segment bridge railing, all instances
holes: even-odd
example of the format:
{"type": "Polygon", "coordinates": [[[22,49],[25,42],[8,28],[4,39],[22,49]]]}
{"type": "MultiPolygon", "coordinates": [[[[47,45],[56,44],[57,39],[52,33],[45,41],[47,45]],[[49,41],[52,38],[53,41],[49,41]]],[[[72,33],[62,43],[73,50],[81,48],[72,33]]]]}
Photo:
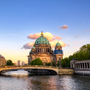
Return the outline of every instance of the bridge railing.
{"type": "Polygon", "coordinates": [[[55,66],[50,66],[38,65],[29,65],[17,66],[12,65],[10,66],[0,66],[0,68],[9,68],[22,67],[40,67],[53,68],[59,68],[55,66]]]}

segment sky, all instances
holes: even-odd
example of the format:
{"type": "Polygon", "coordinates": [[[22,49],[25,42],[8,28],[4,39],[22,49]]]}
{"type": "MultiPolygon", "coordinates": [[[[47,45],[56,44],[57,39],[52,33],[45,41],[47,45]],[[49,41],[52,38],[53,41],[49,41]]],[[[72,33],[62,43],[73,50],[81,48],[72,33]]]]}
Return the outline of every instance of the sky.
{"type": "Polygon", "coordinates": [[[62,46],[63,54],[64,52],[64,57],[67,57],[71,55],[80,49],[80,47],[86,44],[90,44],[90,0],[0,0],[0,54],[4,56],[6,59],[7,60],[12,60],[15,64],[18,60],[26,62],[28,62],[28,58],[27,57],[36,39],[40,36],[40,32],[43,31],[44,35],[50,42],[53,49],[54,49],[56,42],[60,42],[62,46]]]}

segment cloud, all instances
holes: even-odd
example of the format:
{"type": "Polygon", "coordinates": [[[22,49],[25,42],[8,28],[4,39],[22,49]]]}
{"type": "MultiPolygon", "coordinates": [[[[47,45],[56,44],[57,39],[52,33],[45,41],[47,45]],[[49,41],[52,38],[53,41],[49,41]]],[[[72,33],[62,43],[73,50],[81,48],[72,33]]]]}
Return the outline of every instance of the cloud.
{"type": "Polygon", "coordinates": [[[26,38],[32,39],[36,39],[40,37],[40,33],[34,33],[36,34],[31,34],[26,38]]]}
{"type": "Polygon", "coordinates": [[[60,29],[61,29],[61,27],[57,27],[60,29]]]}
{"type": "MultiPolygon", "coordinates": [[[[52,48],[55,48],[55,46],[57,42],[57,41],[51,41],[50,43],[52,48]]],[[[63,47],[65,47],[67,44],[62,41],[58,41],[61,45],[63,47]]]]}
{"type": "MultiPolygon", "coordinates": [[[[59,40],[63,39],[59,36],[52,35],[52,34],[48,32],[44,32],[46,33],[43,33],[43,36],[48,39],[50,43],[52,48],[55,47],[55,46],[57,42],[58,39],[59,40]]],[[[42,33],[36,33],[34,34],[30,34],[27,38],[35,40],[41,36],[40,34],[42,33]]],[[[27,49],[31,49],[33,46],[35,41],[33,42],[31,42],[24,45],[23,46],[22,48],[27,49]]],[[[59,43],[63,46],[61,47],[64,47],[67,45],[65,43],[61,41],[58,41],[59,42],[61,42],[59,43]]]]}
{"type": "Polygon", "coordinates": [[[70,45],[67,45],[68,48],[70,45]]]}
{"type": "Polygon", "coordinates": [[[88,28],[88,29],[83,31],[83,32],[87,32],[90,31],[90,28],[88,28]]]}
{"type": "Polygon", "coordinates": [[[24,45],[23,45],[22,49],[31,49],[33,47],[34,43],[35,42],[31,42],[29,43],[28,43],[24,45]]]}
{"type": "Polygon", "coordinates": [[[90,30],[90,28],[88,29],[86,30],[90,30]]]}
{"type": "Polygon", "coordinates": [[[84,22],[81,23],[84,24],[84,22]]]}
{"type": "Polygon", "coordinates": [[[52,36],[56,38],[55,39],[59,40],[62,39],[61,37],[57,36],[52,36]]]}
{"type": "MultiPolygon", "coordinates": [[[[43,32],[44,37],[48,39],[50,41],[54,41],[56,39],[58,40],[63,39],[61,37],[53,35],[50,33],[49,32],[45,32],[44,34],[43,32]]],[[[36,34],[31,34],[26,38],[32,39],[36,39],[40,37],[41,33],[34,33],[36,34]]]]}
{"type": "Polygon", "coordinates": [[[81,37],[79,36],[75,36],[75,38],[81,37]]]}
{"type": "Polygon", "coordinates": [[[57,27],[60,29],[66,29],[70,28],[66,25],[61,26],[63,27],[57,27]]]}

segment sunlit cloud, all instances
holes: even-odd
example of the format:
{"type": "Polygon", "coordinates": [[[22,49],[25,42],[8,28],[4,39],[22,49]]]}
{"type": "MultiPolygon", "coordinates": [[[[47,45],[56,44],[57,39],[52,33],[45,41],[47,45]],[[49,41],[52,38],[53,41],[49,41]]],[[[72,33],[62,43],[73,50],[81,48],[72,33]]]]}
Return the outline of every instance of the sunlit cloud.
{"type": "Polygon", "coordinates": [[[68,48],[70,45],[67,45],[68,48]]]}
{"type": "Polygon", "coordinates": [[[23,45],[22,49],[31,49],[33,47],[34,43],[35,42],[31,42],[29,43],[28,43],[24,45],[23,45]]]}
{"type": "Polygon", "coordinates": [[[81,23],[84,24],[84,22],[81,23]]]}
{"type": "MultiPolygon", "coordinates": [[[[57,41],[51,41],[50,43],[52,48],[54,48],[57,42],[57,41]]],[[[65,47],[67,44],[62,41],[58,41],[61,45],[63,47],[65,47]]]]}
{"type": "Polygon", "coordinates": [[[82,32],[86,32],[90,31],[90,28],[87,29],[82,32]]]}
{"type": "MultiPolygon", "coordinates": [[[[50,34],[52,33],[46,32],[42,34],[44,35],[44,37],[51,41],[55,40],[56,39],[58,40],[63,39],[61,37],[50,34]]],[[[36,39],[40,37],[41,35],[41,33],[34,33],[36,34],[31,34],[26,38],[32,39],[36,39]]]]}
{"type": "Polygon", "coordinates": [[[61,26],[63,27],[57,27],[60,29],[66,29],[70,28],[66,25],[61,26]]]}
{"type": "Polygon", "coordinates": [[[31,34],[26,38],[32,39],[36,39],[40,37],[40,33],[34,33],[36,34],[31,34]]]}
{"type": "Polygon", "coordinates": [[[79,36],[75,36],[75,38],[81,37],[79,36]]]}
{"type": "MultiPolygon", "coordinates": [[[[46,33],[43,33],[43,36],[48,39],[50,43],[52,48],[55,47],[55,46],[57,42],[58,39],[58,43],[59,41],[62,46],[63,47],[67,46],[66,45],[64,42],[60,41],[59,40],[63,39],[59,36],[52,35],[52,34],[48,32],[44,32],[46,33]]],[[[41,36],[41,33],[36,33],[34,34],[30,34],[27,38],[34,40],[33,42],[28,43],[22,46],[24,47],[21,48],[27,49],[31,49],[33,47],[35,40],[41,36]]]]}

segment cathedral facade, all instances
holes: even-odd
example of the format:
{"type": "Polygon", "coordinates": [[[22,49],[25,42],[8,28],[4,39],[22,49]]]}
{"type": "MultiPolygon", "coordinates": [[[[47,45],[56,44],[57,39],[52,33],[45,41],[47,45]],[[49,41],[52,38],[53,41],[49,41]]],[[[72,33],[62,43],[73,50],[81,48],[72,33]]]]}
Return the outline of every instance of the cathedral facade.
{"type": "Polygon", "coordinates": [[[53,49],[52,49],[50,44],[48,40],[49,39],[47,39],[43,36],[43,32],[41,32],[41,37],[38,38],[35,42],[30,52],[29,51],[28,59],[28,63],[29,65],[31,61],[37,58],[40,58],[45,66],[45,63],[51,63],[51,61],[54,61],[56,64],[60,58],[60,61],[63,57],[63,53],[61,44],[59,42],[57,43],[56,44],[54,52],[53,49]]]}

